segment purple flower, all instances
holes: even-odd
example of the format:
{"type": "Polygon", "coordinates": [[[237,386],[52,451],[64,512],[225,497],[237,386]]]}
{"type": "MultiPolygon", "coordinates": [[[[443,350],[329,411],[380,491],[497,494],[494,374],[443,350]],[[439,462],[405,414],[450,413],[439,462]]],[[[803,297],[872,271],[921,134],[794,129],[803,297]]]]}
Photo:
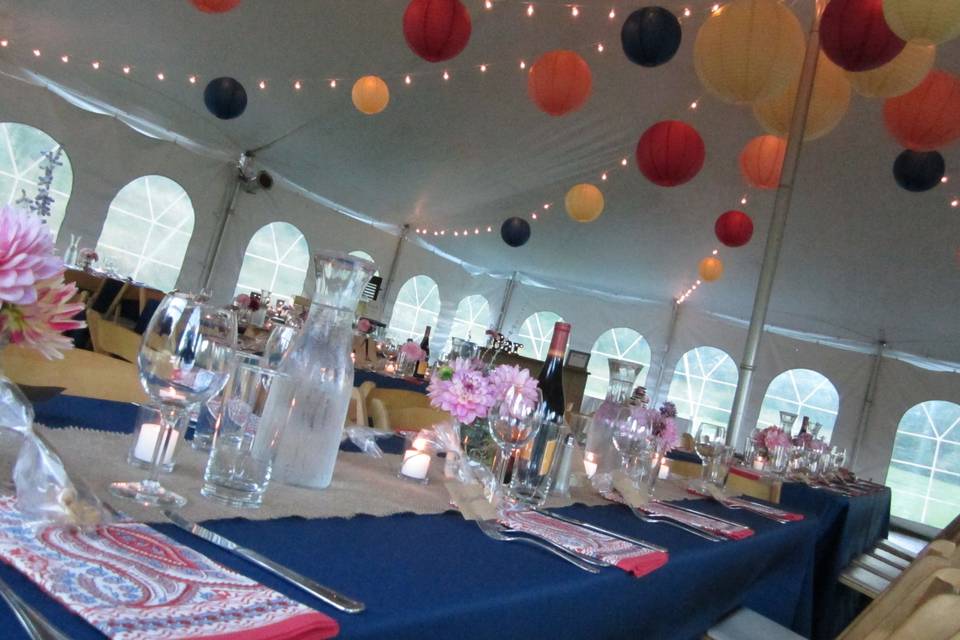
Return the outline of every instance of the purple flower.
{"type": "Polygon", "coordinates": [[[515,365],[500,365],[493,370],[489,377],[496,399],[503,400],[511,392],[522,399],[521,414],[523,409],[532,409],[539,402],[538,381],[530,375],[528,370],[515,365]]]}
{"type": "Polygon", "coordinates": [[[778,446],[792,446],[792,441],[788,433],[776,426],[770,426],[760,431],[754,442],[759,447],[766,448],[768,451],[778,446]]]}
{"type": "Polygon", "coordinates": [[[441,375],[433,377],[428,387],[428,393],[432,406],[448,412],[461,423],[470,424],[478,418],[486,417],[489,410],[496,402],[496,390],[475,361],[457,358],[451,365],[449,375],[445,372],[441,375]]]}
{"type": "Polygon", "coordinates": [[[660,408],[660,414],[666,418],[675,418],[677,415],[677,410],[676,405],[672,402],[665,402],[660,408]]]}
{"type": "Polygon", "coordinates": [[[38,299],[37,285],[40,281],[52,278],[61,272],[63,265],[62,260],[53,254],[53,238],[47,226],[34,214],[5,205],[0,210],[0,301],[18,305],[35,304],[38,299]]]}
{"type": "Polygon", "coordinates": [[[651,430],[652,435],[657,438],[659,442],[659,446],[662,451],[668,451],[676,447],[679,442],[679,436],[673,417],[665,415],[662,410],[642,407],[633,407],[630,411],[632,417],[641,424],[649,426],[651,430]]]}

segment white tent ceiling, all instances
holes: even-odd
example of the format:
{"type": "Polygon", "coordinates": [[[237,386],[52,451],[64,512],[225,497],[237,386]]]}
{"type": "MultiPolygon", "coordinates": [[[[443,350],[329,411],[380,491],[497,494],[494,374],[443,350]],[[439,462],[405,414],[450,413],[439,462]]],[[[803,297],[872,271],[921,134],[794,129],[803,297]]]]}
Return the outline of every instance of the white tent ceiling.
{"type": "MultiPolygon", "coordinates": [[[[761,131],[748,109],[729,106],[705,94],[694,72],[691,53],[695,33],[709,9],[704,0],[691,1],[680,53],[666,66],[648,70],[629,63],[619,48],[619,24],[639,2],[580,2],[580,17],[572,19],[568,2],[538,2],[532,19],[518,0],[497,0],[493,11],[483,11],[481,0],[466,0],[474,25],[471,43],[459,58],[435,66],[416,57],[406,46],[400,29],[404,0],[243,0],[239,8],[223,16],[200,14],[185,0],[2,0],[0,30],[13,44],[0,52],[3,59],[215,148],[236,152],[266,146],[258,155],[263,165],[315,193],[372,218],[397,225],[475,229],[493,225],[495,233],[468,238],[429,238],[443,251],[477,265],[658,300],[674,298],[695,280],[697,261],[718,245],[712,231],[715,218],[747,194],[757,233],[748,247],[721,252],[727,270],[723,280],[700,288],[687,304],[738,318],[749,318],[773,196],[746,188],[736,165],[741,146],[761,131]],[[707,145],[707,163],[698,177],[684,186],[665,190],[641,177],[631,156],[638,137],[648,125],[667,117],[687,120],[699,130],[707,145]],[[530,103],[519,62],[556,48],[578,49],[592,65],[594,93],[581,112],[562,118],[548,117],[530,103]],[[201,91],[207,79],[231,74],[246,85],[251,101],[244,116],[224,123],[204,110],[201,91]],[[562,211],[563,193],[575,182],[598,180],[609,169],[604,215],[589,226],[570,221],[562,211]],[[391,105],[379,116],[363,116],[350,105],[352,80],[369,73],[383,76],[391,86],[391,105]],[[495,230],[508,215],[527,215],[549,201],[555,205],[533,224],[533,238],[521,249],[506,247],[495,230]],[[201,78],[195,87],[185,80],[191,73],[201,78]]],[[[881,102],[855,97],[842,124],[828,136],[805,146],[768,322],[780,327],[868,341],[882,334],[898,350],[960,362],[960,332],[953,314],[960,305],[956,252],[960,242],[960,210],[948,205],[960,192],[956,149],[945,150],[952,181],[925,194],[911,194],[896,187],[890,169],[899,148],[882,127],[881,102]]],[[[939,48],[937,67],[960,74],[960,40],[939,48]]],[[[794,3],[803,24],[809,20],[809,2],[794,3]]],[[[672,1],[664,5],[679,13],[685,5],[672,1]]]]}

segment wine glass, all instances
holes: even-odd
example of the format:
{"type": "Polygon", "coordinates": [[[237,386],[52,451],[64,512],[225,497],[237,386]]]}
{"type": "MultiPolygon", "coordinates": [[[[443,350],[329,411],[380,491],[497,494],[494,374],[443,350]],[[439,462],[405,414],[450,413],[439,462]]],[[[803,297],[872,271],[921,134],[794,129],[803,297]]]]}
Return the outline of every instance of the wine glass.
{"type": "Polygon", "coordinates": [[[712,436],[708,431],[708,428],[701,424],[697,431],[695,443],[695,451],[702,458],[701,475],[700,479],[697,485],[697,490],[703,492],[707,492],[707,486],[715,474],[715,467],[718,456],[722,454],[726,445],[724,440],[716,436],[715,430],[712,436]]]}
{"type": "Polygon", "coordinates": [[[158,480],[163,460],[181,417],[193,404],[205,402],[220,391],[227,379],[237,337],[236,318],[232,312],[207,304],[204,297],[174,292],[164,298],[144,332],[138,357],[141,384],[148,395],[161,406],[161,427],[154,442],[149,476],[141,482],[114,482],[108,487],[112,495],[137,501],[145,506],[180,507],[187,503],[185,498],[161,486],[158,480]]]}
{"type": "Polygon", "coordinates": [[[507,461],[516,451],[524,447],[538,432],[542,422],[540,414],[537,410],[542,402],[542,392],[538,387],[526,396],[519,392],[516,387],[509,387],[505,393],[503,398],[488,411],[488,427],[493,439],[500,449],[500,455],[493,473],[499,482],[503,482],[507,461]]]}
{"type": "Polygon", "coordinates": [[[634,486],[638,488],[641,479],[652,472],[651,468],[656,452],[656,444],[651,425],[645,424],[628,410],[624,410],[613,423],[612,438],[614,447],[621,455],[624,471],[633,482],[634,486]]]}

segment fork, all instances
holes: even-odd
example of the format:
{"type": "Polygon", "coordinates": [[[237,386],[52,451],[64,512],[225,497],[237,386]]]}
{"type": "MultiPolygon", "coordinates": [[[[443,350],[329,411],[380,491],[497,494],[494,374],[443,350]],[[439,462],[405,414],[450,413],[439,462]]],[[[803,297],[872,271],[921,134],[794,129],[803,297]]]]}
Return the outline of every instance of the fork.
{"type": "Polygon", "coordinates": [[[585,571],[592,573],[599,573],[599,567],[589,563],[582,559],[568,554],[565,550],[563,551],[556,547],[536,539],[520,535],[511,535],[505,534],[498,524],[487,520],[476,520],[477,523],[482,532],[490,538],[498,541],[517,542],[523,542],[542,549],[551,553],[567,561],[585,571]]]}
{"type": "Polygon", "coordinates": [[[687,532],[713,542],[717,542],[724,541],[724,538],[682,523],[666,517],[648,514],[630,505],[630,509],[636,517],[645,522],[654,523],[662,523],[670,525],[687,532]]]}
{"type": "Polygon", "coordinates": [[[67,636],[63,634],[38,612],[24,602],[9,586],[6,582],[0,579],[0,598],[9,606],[24,629],[32,640],[70,640],[67,636]]]}

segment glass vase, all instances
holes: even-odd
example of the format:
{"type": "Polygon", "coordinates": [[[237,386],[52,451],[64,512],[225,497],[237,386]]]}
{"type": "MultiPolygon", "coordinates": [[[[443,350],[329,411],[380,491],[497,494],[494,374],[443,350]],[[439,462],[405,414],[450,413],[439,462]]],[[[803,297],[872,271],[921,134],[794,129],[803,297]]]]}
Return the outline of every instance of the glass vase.
{"type": "Polygon", "coordinates": [[[587,476],[601,480],[612,476],[613,471],[620,467],[620,457],[613,444],[613,429],[619,417],[629,406],[629,402],[636,380],[643,368],[643,364],[610,358],[608,359],[609,381],[606,398],[596,410],[586,438],[584,458],[587,476]]]}
{"type": "Polygon", "coordinates": [[[337,253],[319,253],[314,257],[317,276],[316,292],[307,320],[278,369],[287,376],[276,381],[262,420],[283,422],[283,426],[274,465],[274,474],[278,480],[287,484],[320,489],[327,487],[331,482],[353,385],[354,370],[351,355],[354,313],[361,295],[375,268],[373,263],[364,259],[337,253]]]}

